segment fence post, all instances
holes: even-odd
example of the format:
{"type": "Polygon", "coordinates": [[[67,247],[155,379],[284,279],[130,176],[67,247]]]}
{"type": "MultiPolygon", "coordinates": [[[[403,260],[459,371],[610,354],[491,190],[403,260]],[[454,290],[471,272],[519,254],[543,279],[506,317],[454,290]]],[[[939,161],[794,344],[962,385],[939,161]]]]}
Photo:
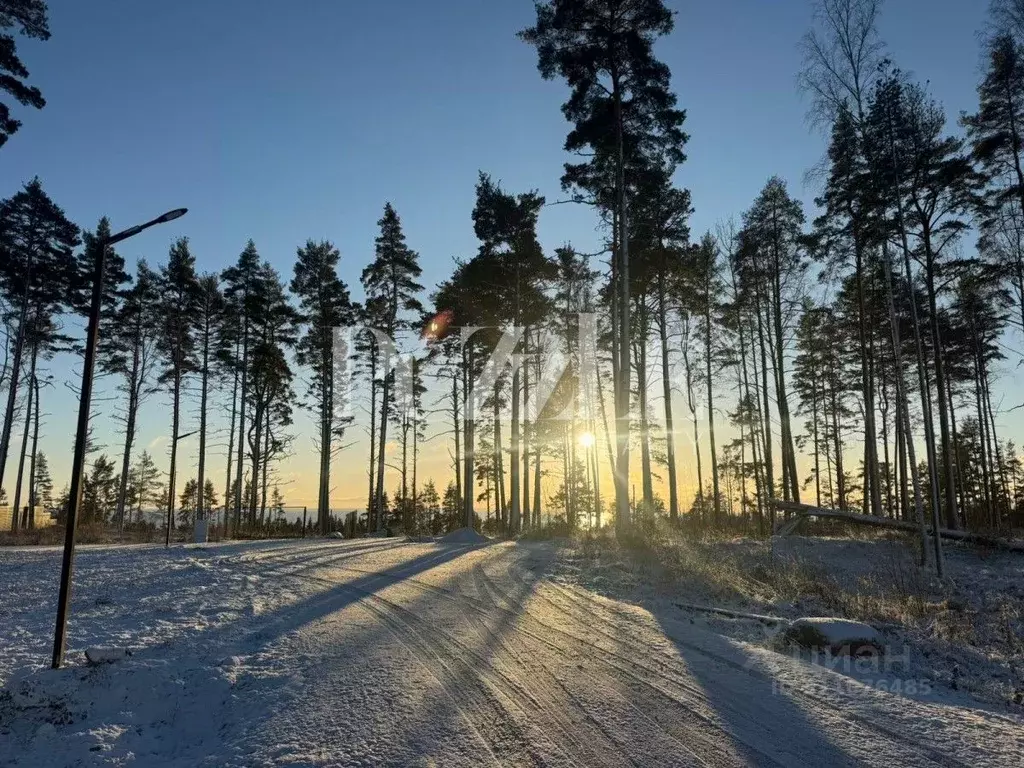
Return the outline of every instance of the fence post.
{"type": "Polygon", "coordinates": [[[306,538],[307,516],[307,508],[305,505],[303,508],[302,531],[302,538],[306,538]]]}

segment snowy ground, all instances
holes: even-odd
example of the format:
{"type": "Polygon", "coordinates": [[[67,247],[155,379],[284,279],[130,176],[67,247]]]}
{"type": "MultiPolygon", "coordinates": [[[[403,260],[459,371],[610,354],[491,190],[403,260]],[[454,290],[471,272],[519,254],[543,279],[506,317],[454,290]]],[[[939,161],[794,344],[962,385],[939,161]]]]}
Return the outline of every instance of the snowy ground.
{"type": "MultiPolygon", "coordinates": [[[[867,669],[866,682],[933,700],[937,697],[1024,716],[1024,554],[946,545],[946,579],[937,579],[932,568],[919,569],[915,551],[905,540],[873,537],[868,539],[789,537],[768,542],[743,539],[696,544],[680,539],[661,540],[651,551],[619,550],[598,542],[562,542],[550,576],[560,582],[581,585],[604,596],[638,605],[657,615],[683,605],[713,606],[756,615],[793,619],[811,616],[832,616],[863,621],[880,629],[890,657],[879,669],[867,669]]],[[[687,609],[686,613],[699,625],[737,640],[772,648],[782,626],[687,609]]],[[[852,676],[864,670],[844,668],[852,676]]]]}
{"type": "Polygon", "coordinates": [[[177,547],[84,548],[78,556],[68,668],[48,671],[59,560],[58,550],[0,550],[0,766],[171,766],[784,765],[1018,765],[1024,744],[1024,718],[936,690],[926,696],[893,694],[864,675],[833,671],[715,631],[663,599],[640,605],[601,597],[565,575],[562,550],[549,544],[406,543],[392,539],[177,547]],[[88,668],[82,652],[89,646],[130,647],[133,656],[112,664],[88,668]]]}

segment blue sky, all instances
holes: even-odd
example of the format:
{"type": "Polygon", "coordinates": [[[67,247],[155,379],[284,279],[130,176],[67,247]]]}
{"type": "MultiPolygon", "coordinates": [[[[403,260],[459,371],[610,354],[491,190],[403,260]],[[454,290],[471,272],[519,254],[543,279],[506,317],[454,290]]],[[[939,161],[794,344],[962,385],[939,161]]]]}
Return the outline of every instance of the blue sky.
{"type": "MultiPolygon", "coordinates": [[[[42,112],[18,110],[24,126],[0,153],[0,196],[7,196],[35,174],[72,219],[89,228],[105,213],[119,229],[180,205],[192,209],[186,218],[123,243],[119,250],[130,262],[141,256],[160,263],[173,237],[188,234],[201,271],[218,271],[234,260],[248,238],[287,275],[297,246],[308,238],[332,240],[342,251],[342,277],[353,285],[372,252],[376,223],[385,201],[392,200],[402,218],[410,245],[420,252],[427,286],[446,276],[453,257],[470,255],[475,249],[470,213],[477,170],[487,170],[513,191],[535,188],[556,201],[566,127],[558,107],[567,95],[563,83],[540,80],[534,51],[514,36],[534,18],[530,0],[393,0],[355,1],[187,0],[159,3],[50,0],[52,38],[48,43],[18,42],[23,58],[49,103],[42,112]]],[[[806,106],[794,85],[801,58],[796,44],[810,23],[810,0],[673,0],[677,31],[659,45],[658,54],[670,67],[680,103],[688,112],[689,158],[677,178],[694,193],[694,235],[747,208],[768,177],[777,173],[809,204],[816,191],[803,178],[821,156],[824,142],[804,121],[806,106]]],[[[897,64],[926,81],[951,115],[974,108],[980,60],[977,33],[985,21],[984,0],[889,0],[881,31],[897,64]]],[[[541,240],[549,249],[569,241],[588,251],[598,242],[592,212],[572,206],[547,208],[541,222],[541,240]]],[[[73,402],[60,385],[45,401],[51,414],[48,441],[58,441],[73,402]]],[[[55,445],[48,450],[59,473],[61,450],[55,445]]],[[[69,364],[57,361],[58,379],[69,364]]]]}

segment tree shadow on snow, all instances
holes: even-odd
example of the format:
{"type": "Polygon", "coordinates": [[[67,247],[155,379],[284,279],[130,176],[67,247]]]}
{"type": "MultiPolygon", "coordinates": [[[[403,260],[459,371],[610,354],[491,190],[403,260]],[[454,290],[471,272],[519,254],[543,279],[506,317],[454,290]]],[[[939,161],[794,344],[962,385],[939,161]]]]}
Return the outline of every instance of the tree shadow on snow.
{"type": "MultiPolygon", "coordinates": [[[[810,717],[809,709],[820,710],[831,706],[826,700],[799,701],[796,693],[759,666],[758,661],[722,635],[696,627],[673,606],[658,602],[649,609],[685,665],[685,670],[699,685],[721,728],[729,734],[738,750],[756,764],[770,762],[796,766],[811,765],[854,766],[863,764],[863,756],[858,759],[833,740],[823,725],[810,717]]],[[[845,727],[833,720],[837,727],[845,727]]]]}

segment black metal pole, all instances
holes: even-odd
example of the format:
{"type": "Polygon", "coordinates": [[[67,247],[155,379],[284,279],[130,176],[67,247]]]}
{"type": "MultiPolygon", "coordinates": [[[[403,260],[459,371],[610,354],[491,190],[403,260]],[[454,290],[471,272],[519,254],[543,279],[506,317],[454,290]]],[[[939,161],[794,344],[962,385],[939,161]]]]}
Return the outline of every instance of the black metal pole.
{"type": "Polygon", "coordinates": [[[70,485],[70,496],[66,524],[65,538],[51,668],[58,669],[62,664],[65,650],[67,615],[70,602],[74,562],[77,520],[82,500],[86,452],[96,350],[98,342],[106,253],[109,241],[98,242],[94,271],[94,277],[83,369],[78,421],[70,485]]]}
{"type": "MultiPolygon", "coordinates": [[[[169,548],[170,542],[170,534],[172,518],[171,507],[171,500],[169,495],[168,497],[168,503],[166,519],[165,544],[165,549],[169,548]]],[[[175,450],[174,445],[171,450],[175,450]]],[[[175,438],[174,442],[176,443],[177,439],[175,438]]]]}
{"type": "Polygon", "coordinates": [[[79,413],[69,493],[69,506],[66,523],[65,537],[51,667],[56,670],[62,665],[66,640],[67,619],[70,602],[74,563],[76,530],[78,513],[81,507],[88,431],[96,351],[98,343],[106,254],[109,246],[131,237],[152,226],[179,218],[188,212],[185,207],[168,212],[144,224],[117,233],[101,241],[96,240],[97,250],[94,268],[93,284],[82,378],[79,413]]]}

